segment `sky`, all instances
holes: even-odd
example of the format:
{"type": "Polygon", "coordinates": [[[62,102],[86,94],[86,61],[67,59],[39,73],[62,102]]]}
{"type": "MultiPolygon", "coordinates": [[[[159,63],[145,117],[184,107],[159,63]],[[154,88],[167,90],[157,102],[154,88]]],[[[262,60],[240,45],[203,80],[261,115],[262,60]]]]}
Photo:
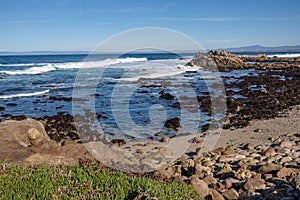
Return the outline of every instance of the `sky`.
{"type": "MultiPolygon", "coordinates": [[[[142,0],[136,1],[120,0],[21,0],[0,0],[0,51],[88,51],[94,48],[100,43],[111,36],[130,29],[148,27],[160,27],[175,30],[187,35],[195,40],[206,49],[234,47],[253,45],[275,46],[286,45],[300,45],[300,0],[294,0],[193,0],[142,0]]],[[[180,44],[176,48],[180,49],[180,44]]]]}

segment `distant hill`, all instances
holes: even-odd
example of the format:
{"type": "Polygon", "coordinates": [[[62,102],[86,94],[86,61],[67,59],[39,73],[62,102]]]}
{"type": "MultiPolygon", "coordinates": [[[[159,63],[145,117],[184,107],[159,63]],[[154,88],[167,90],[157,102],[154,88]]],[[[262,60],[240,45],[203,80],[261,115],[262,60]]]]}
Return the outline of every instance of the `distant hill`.
{"type": "Polygon", "coordinates": [[[253,46],[248,46],[233,48],[226,48],[221,50],[223,50],[231,52],[268,52],[300,52],[300,45],[292,46],[287,46],[269,47],[257,45],[251,45],[253,46]]]}

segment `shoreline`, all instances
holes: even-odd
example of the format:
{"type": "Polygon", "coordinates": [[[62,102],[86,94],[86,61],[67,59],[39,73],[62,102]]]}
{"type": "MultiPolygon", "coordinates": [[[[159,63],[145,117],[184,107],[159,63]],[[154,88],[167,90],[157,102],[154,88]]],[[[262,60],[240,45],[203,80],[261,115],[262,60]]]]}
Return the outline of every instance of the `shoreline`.
{"type": "MultiPolygon", "coordinates": [[[[203,130],[190,140],[191,145],[184,155],[174,161],[168,162],[173,159],[173,154],[165,146],[175,140],[181,140],[180,136],[171,138],[159,134],[159,140],[145,144],[141,142],[131,142],[120,139],[115,139],[108,141],[109,151],[104,148],[99,151],[110,156],[107,161],[119,155],[110,155],[111,149],[123,151],[132,163],[145,161],[146,154],[157,153],[155,159],[159,160],[160,165],[153,164],[151,160],[146,160],[145,165],[150,164],[151,169],[160,169],[153,172],[155,176],[167,180],[173,180],[178,182],[191,184],[198,193],[203,197],[216,199],[261,198],[269,199],[286,197],[295,199],[300,198],[300,122],[300,101],[299,97],[300,87],[300,68],[296,66],[300,58],[296,58],[290,63],[288,59],[271,69],[265,67],[270,65],[269,61],[256,75],[250,74],[235,78],[235,82],[226,82],[230,77],[224,78],[224,88],[234,88],[226,91],[226,100],[227,108],[226,117],[221,121],[224,129],[212,151],[205,149],[201,145],[208,126],[204,126],[203,130]],[[248,98],[235,98],[235,96],[244,96],[248,98]]],[[[0,120],[0,149],[2,153],[0,159],[17,164],[57,165],[62,164],[71,165],[78,164],[80,160],[93,159],[93,157],[82,143],[90,142],[92,150],[100,139],[92,136],[81,142],[74,125],[74,117],[66,113],[59,113],[55,116],[33,119],[29,119],[24,116],[11,116],[13,120],[0,120]]],[[[241,66],[246,66],[243,60],[240,66],[241,58],[226,53],[214,52],[215,59],[220,59],[219,65],[224,71],[238,69],[249,69],[241,66]],[[225,60],[229,66],[224,65],[225,60]]],[[[199,109],[209,115],[212,111],[211,104],[207,96],[198,96],[199,109]]],[[[175,119],[167,123],[166,128],[180,128],[180,119],[175,119]]],[[[165,98],[174,98],[167,94],[163,93],[165,98]]],[[[256,56],[255,59],[265,59],[261,56],[256,56]]],[[[88,111],[86,116],[95,114],[88,111]]],[[[203,54],[197,55],[202,58],[203,54]]],[[[258,68],[262,65],[257,63],[258,68]]],[[[96,115],[100,118],[104,116],[96,115]]]]}

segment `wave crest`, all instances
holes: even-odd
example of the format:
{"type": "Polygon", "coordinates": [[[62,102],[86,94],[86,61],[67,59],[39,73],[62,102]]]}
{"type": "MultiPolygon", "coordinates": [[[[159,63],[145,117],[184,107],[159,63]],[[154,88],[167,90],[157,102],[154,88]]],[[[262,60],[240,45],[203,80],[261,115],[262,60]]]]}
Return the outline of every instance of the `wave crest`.
{"type": "Polygon", "coordinates": [[[42,95],[46,94],[50,92],[50,90],[43,90],[45,91],[36,92],[28,93],[14,94],[8,95],[4,95],[0,96],[0,99],[6,99],[13,98],[24,97],[35,96],[42,95]]]}
{"type": "MultiPolygon", "coordinates": [[[[56,63],[49,63],[39,67],[37,66],[21,70],[6,70],[0,71],[0,73],[4,73],[10,75],[20,75],[33,74],[31,75],[45,73],[51,71],[53,71],[59,69],[69,69],[90,68],[105,67],[117,64],[123,63],[140,62],[147,61],[148,59],[144,57],[145,58],[132,58],[128,57],[126,58],[108,59],[100,61],[77,62],[56,63]]],[[[27,66],[27,64],[21,65],[23,64],[19,64],[19,66],[27,66]]]]}

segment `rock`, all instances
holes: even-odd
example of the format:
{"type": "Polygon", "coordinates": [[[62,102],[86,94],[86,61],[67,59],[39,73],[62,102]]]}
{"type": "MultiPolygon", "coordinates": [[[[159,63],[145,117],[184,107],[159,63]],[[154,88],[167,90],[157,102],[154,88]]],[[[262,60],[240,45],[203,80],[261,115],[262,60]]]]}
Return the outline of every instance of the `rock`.
{"type": "Polygon", "coordinates": [[[0,107],[0,111],[4,111],[5,109],[5,107],[0,107]]]}
{"type": "Polygon", "coordinates": [[[169,158],[173,158],[173,151],[170,149],[166,147],[161,147],[159,150],[159,152],[164,158],[169,159],[169,158]]]}
{"type": "Polygon", "coordinates": [[[278,164],[270,163],[271,164],[264,165],[259,168],[259,172],[263,174],[268,173],[276,172],[282,169],[282,166],[278,164]]]}
{"type": "Polygon", "coordinates": [[[246,169],[239,169],[235,175],[236,178],[240,180],[244,180],[246,179],[251,178],[252,174],[250,170],[246,169]]]}
{"type": "Polygon", "coordinates": [[[15,103],[9,103],[5,105],[8,106],[13,107],[18,105],[15,103]]]}
{"type": "Polygon", "coordinates": [[[179,127],[180,129],[180,119],[177,117],[170,119],[166,121],[164,126],[167,128],[169,128],[173,129],[178,130],[179,127]]]}
{"type": "Polygon", "coordinates": [[[280,162],[285,163],[287,163],[293,160],[292,159],[290,156],[287,156],[282,158],[281,157],[280,162]]]}
{"type": "Polygon", "coordinates": [[[282,193],[278,192],[274,192],[267,194],[264,199],[265,200],[280,200],[285,197],[284,196],[282,193]]]}
{"type": "Polygon", "coordinates": [[[209,193],[209,189],[208,184],[204,181],[199,179],[198,176],[193,175],[190,179],[191,184],[195,190],[202,198],[206,197],[209,193]]]}
{"type": "Polygon", "coordinates": [[[158,97],[161,99],[169,100],[173,100],[176,98],[174,96],[169,93],[165,93],[163,89],[162,91],[159,92],[160,96],[158,97]]]}
{"type": "Polygon", "coordinates": [[[218,160],[218,162],[225,163],[232,162],[230,161],[234,161],[237,159],[234,157],[220,156],[218,160]]]}
{"type": "Polygon", "coordinates": [[[276,153],[274,149],[272,148],[267,149],[265,152],[264,150],[264,155],[268,157],[276,155],[276,153]]]}
{"type": "Polygon", "coordinates": [[[87,158],[91,158],[86,149],[85,146],[74,141],[65,142],[67,144],[63,146],[59,146],[55,141],[50,139],[45,130],[43,125],[39,121],[32,119],[28,119],[20,121],[9,120],[0,123],[0,160],[4,160],[8,158],[12,162],[28,164],[77,164],[80,158],[84,159],[87,158]]]}
{"type": "Polygon", "coordinates": [[[290,141],[286,140],[281,142],[280,141],[279,147],[284,148],[288,148],[292,146],[292,143],[290,141]]]}
{"type": "Polygon", "coordinates": [[[230,190],[227,190],[222,193],[222,194],[226,199],[231,200],[235,200],[239,198],[239,195],[235,189],[231,188],[230,190]]]}
{"type": "Polygon", "coordinates": [[[277,177],[280,178],[284,178],[291,175],[293,173],[300,173],[300,169],[294,168],[287,168],[285,167],[283,168],[279,171],[277,173],[277,177]]]}
{"type": "Polygon", "coordinates": [[[248,150],[254,150],[254,145],[250,143],[248,143],[244,145],[243,148],[243,149],[248,150]]]}
{"type": "Polygon", "coordinates": [[[292,182],[293,186],[295,189],[300,190],[300,173],[296,174],[293,174],[292,178],[292,182]]]}
{"type": "Polygon", "coordinates": [[[126,143],[126,141],[122,139],[112,139],[111,142],[113,144],[115,144],[120,147],[121,146],[125,145],[126,143]]]}
{"type": "Polygon", "coordinates": [[[164,136],[161,141],[164,142],[170,142],[171,141],[170,137],[166,136],[164,136]]]}
{"type": "Polygon", "coordinates": [[[211,190],[212,199],[215,200],[224,200],[226,199],[222,196],[223,195],[218,192],[219,191],[213,190],[211,190]]]}
{"type": "Polygon", "coordinates": [[[211,173],[207,175],[203,180],[208,184],[217,184],[217,179],[214,178],[212,173],[211,173]]]}
{"type": "Polygon", "coordinates": [[[247,179],[244,185],[243,186],[243,187],[245,190],[250,191],[262,190],[266,189],[265,181],[262,179],[258,179],[251,178],[247,179]]]}

